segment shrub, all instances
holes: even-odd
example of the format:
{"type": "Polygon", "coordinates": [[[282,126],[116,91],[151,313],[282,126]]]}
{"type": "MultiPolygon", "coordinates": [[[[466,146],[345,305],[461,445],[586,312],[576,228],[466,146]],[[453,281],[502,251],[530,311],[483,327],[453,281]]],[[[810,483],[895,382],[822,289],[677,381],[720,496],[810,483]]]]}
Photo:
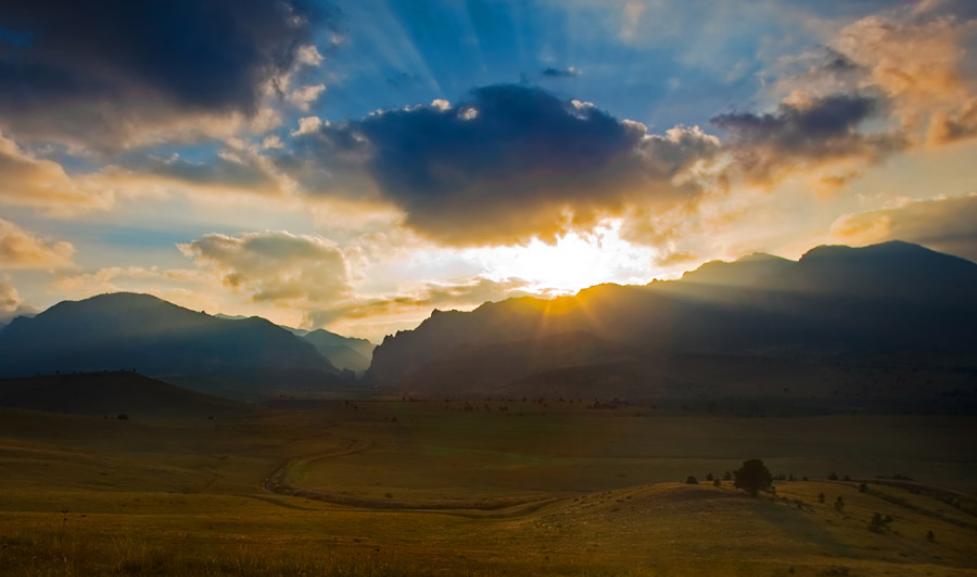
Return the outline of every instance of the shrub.
{"type": "Polygon", "coordinates": [[[697,485],[698,481],[696,477],[692,475],[688,476],[685,482],[688,484],[693,485],[697,485]]]}
{"type": "Polygon", "coordinates": [[[881,533],[886,531],[893,520],[889,515],[883,516],[879,513],[875,512],[869,524],[869,529],[874,532],[881,533]]]}

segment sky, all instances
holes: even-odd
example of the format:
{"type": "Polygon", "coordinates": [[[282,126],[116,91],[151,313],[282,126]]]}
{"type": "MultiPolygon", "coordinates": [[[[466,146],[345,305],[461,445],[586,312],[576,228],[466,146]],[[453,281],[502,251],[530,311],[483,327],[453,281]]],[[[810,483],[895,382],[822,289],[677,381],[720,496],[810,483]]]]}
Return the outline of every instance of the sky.
{"type": "Polygon", "coordinates": [[[144,291],[196,310],[234,315],[259,315],[289,326],[320,327],[376,341],[393,332],[414,327],[434,309],[471,309],[486,301],[525,295],[558,296],[604,282],[639,284],[677,276],[705,262],[767,252],[795,259],[819,243],[862,245],[899,238],[977,261],[977,5],[968,0],[335,0],[176,0],[162,2],[36,0],[0,4],[0,321],[108,291],[144,291]]]}

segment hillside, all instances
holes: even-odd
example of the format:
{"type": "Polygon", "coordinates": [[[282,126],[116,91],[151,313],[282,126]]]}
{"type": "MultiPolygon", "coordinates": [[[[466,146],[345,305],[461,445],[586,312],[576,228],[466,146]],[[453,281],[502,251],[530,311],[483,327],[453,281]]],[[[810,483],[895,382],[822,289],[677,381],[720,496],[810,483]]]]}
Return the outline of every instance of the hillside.
{"type": "Polygon", "coordinates": [[[643,398],[665,402],[711,402],[726,398],[770,404],[864,407],[972,406],[977,404],[974,382],[977,367],[977,264],[906,243],[895,242],[861,248],[817,247],[795,261],[757,254],[731,263],[711,262],[675,281],[657,281],[645,286],[600,285],[557,300],[522,298],[485,304],[471,312],[436,312],[416,329],[388,337],[376,350],[368,378],[380,388],[434,395],[560,394],[591,398],[643,398]]]}
{"type": "Polygon", "coordinates": [[[130,418],[149,417],[208,417],[243,410],[243,406],[233,402],[180,388],[133,372],[117,371],[108,372],[50,375],[0,380],[0,407],[24,409],[50,412],[109,416],[114,418],[123,413],[130,418]]]}
{"type": "Polygon", "coordinates": [[[264,319],[227,320],[183,308],[149,295],[115,292],[80,301],[64,301],[31,318],[17,318],[0,332],[0,377],[12,377],[61,372],[129,369],[195,390],[237,397],[271,396],[284,392],[324,390],[343,381],[340,373],[307,342],[264,319]]]}

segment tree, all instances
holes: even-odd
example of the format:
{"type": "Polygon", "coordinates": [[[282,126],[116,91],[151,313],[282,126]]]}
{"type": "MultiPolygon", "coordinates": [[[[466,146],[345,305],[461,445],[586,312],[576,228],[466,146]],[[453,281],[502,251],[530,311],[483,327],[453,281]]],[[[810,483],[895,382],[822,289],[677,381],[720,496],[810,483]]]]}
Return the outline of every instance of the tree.
{"type": "Polygon", "coordinates": [[[698,484],[698,482],[697,477],[689,475],[686,480],[686,484],[694,485],[698,484]]]}
{"type": "Polygon", "coordinates": [[[834,504],[834,508],[839,512],[843,511],[845,506],[845,502],[841,496],[838,496],[834,504]]]}
{"type": "Polygon", "coordinates": [[[713,486],[716,487],[721,487],[721,482],[718,478],[713,480],[713,486]]]}
{"type": "Polygon", "coordinates": [[[931,530],[927,531],[926,537],[927,541],[931,543],[935,542],[935,536],[934,531],[931,530]]]}
{"type": "Polygon", "coordinates": [[[734,480],[734,486],[747,492],[755,498],[760,491],[766,491],[771,489],[773,477],[761,459],[752,459],[743,462],[741,468],[733,472],[734,480]]]}
{"type": "Polygon", "coordinates": [[[824,504],[826,499],[825,495],[823,492],[818,494],[818,501],[820,504],[824,504]]]}

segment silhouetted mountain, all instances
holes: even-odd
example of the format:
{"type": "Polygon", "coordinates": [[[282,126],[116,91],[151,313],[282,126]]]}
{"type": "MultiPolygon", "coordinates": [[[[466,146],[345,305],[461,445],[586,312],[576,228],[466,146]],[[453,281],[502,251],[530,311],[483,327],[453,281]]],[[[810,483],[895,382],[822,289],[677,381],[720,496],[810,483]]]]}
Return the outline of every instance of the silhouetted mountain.
{"type": "Polygon", "coordinates": [[[115,418],[122,413],[131,418],[154,417],[176,418],[181,417],[208,418],[245,410],[245,406],[223,399],[187,390],[129,371],[50,375],[0,380],[0,407],[64,413],[103,415],[115,418]]]}
{"type": "Polygon", "coordinates": [[[322,329],[317,329],[306,333],[302,337],[312,345],[337,368],[354,371],[361,374],[369,368],[373,350],[376,345],[365,339],[345,337],[322,329]]]}
{"type": "Polygon", "coordinates": [[[726,397],[769,400],[774,396],[786,403],[816,400],[823,405],[865,406],[869,403],[957,402],[960,395],[973,397],[977,361],[977,264],[900,241],[860,248],[828,246],[815,248],[796,261],[758,254],[730,263],[710,262],[674,281],[657,281],[645,286],[600,285],[557,300],[522,298],[485,304],[471,312],[436,312],[416,329],[388,337],[377,349],[367,378],[380,387],[434,395],[469,394],[534,394],[543,390],[600,399],[626,395],[632,398],[713,400],[726,397]],[[900,377],[886,381],[882,370],[900,371],[900,377]],[[774,394],[788,387],[791,395],[774,394]]]}
{"type": "Polygon", "coordinates": [[[0,332],[0,376],[9,377],[34,375],[40,373],[129,369],[197,390],[233,396],[268,396],[282,392],[319,391],[343,380],[338,371],[307,342],[267,320],[256,317],[240,320],[228,320],[189,310],[148,295],[125,293],[98,295],[87,300],[62,302],[31,318],[17,318],[0,332]]]}
{"type": "MultiPolygon", "coordinates": [[[[314,346],[319,353],[338,369],[351,371],[360,374],[368,369],[375,344],[365,339],[347,337],[322,329],[309,330],[296,328],[284,325],[277,325],[282,328],[306,340],[314,346]]],[[[231,315],[217,314],[216,317],[231,320],[242,320],[252,318],[239,315],[231,315]]]]}

